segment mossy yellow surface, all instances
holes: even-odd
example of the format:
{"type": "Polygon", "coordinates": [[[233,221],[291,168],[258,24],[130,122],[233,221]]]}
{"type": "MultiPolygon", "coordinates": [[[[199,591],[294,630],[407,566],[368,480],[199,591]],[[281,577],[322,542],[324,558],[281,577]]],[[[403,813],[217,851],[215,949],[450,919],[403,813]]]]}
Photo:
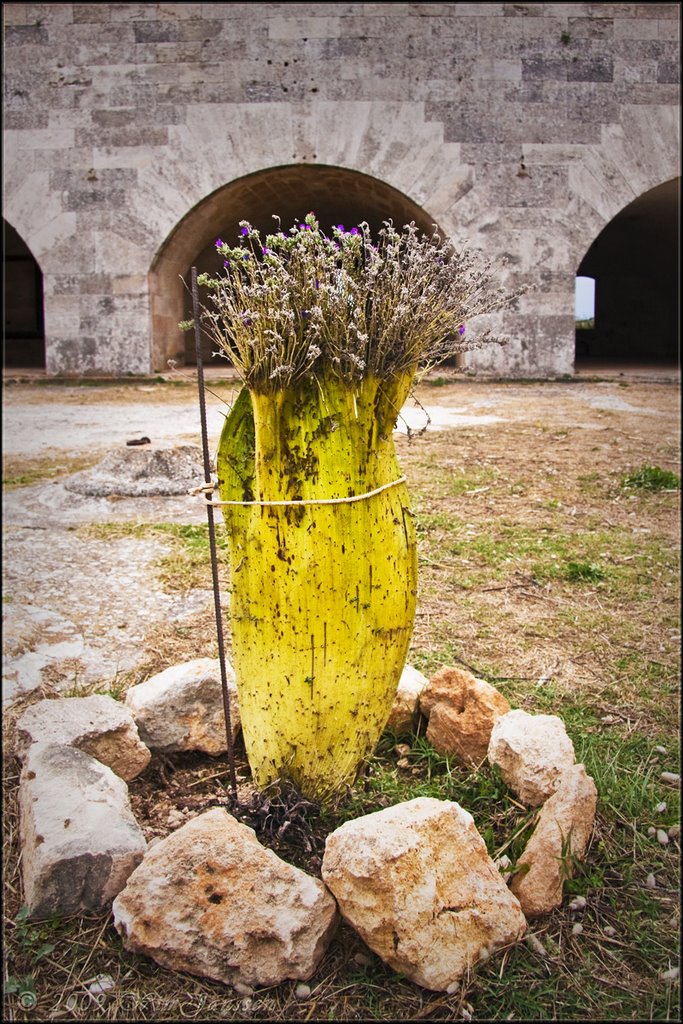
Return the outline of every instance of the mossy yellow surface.
{"type": "Polygon", "coordinates": [[[407,376],[385,383],[372,377],[352,386],[338,380],[309,381],[270,393],[243,390],[226,422],[218,452],[219,493],[222,501],[316,501],[305,505],[236,505],[223,508],[230,539],[232,577],[231,618],[233,652],[246,750],[255,779],[261,787],[278,778],[290,778],[307,796],[324,803],[353,781],[365,757],[373,751],[390,712],[412,632],[415,611],[417,568],[415,533],[404,482],[362,500],[329,504],[316,502],[365,494],[401,478],[393,444],[393,427],[412,380],[407,376]]]}

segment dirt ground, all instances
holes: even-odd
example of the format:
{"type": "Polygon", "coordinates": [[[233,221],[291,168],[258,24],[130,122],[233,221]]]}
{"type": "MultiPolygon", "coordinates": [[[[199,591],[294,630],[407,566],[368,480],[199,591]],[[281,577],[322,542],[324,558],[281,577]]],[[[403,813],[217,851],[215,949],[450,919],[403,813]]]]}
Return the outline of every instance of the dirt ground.
{"type": "MultiPolygon", "coordinates": [[[[408,660],[427,675],[446,664],[462,664],[501,689],[514,707],[561,714],[577,746],[577,757],[590,754],[603,803],[584,882],[589,901],[583,940],[574,940],[572,911],[564,907],[540,927],[564,957],[536,962],[526,948],[504,953],[503,962],[480,972],[453,999],[432,999],[373,959],[351,929],[343,926],[315,980],[312,1002],[299,1003],[291,985],[241,1000],[229,989],[157,969],[153,963],[123,953],[107,917],[68,923],[70,930],[51,960],[32,961],[32,948],[17,925],[21,905],[16,814],[11,795],[18,781],[9,756],[6,865],[12,972],[36,977],[38,1007],[20,1019],[143,1019],[203,1019],[473,1019],[477,999],[484,1014],[497,999],[498,1019],[642,1019],[672,1019],[661,972],[671,965],[679,924],[676,905],[676,845],[647,847],[647,825],[661,822],[650,814],[636,822],[622,788],[679,768],[673,757],[678,722],[680,647],[680,489],[636,493],[623,487],[624,477],[647,465],[680,474],[680,391],[678,378],[626,375],[597,380],[498,383],[431,375],[404,409],[396,439],[399,460],[408,480],[418,536],[419,570],[418,611],[408,660]],[[115,997],[92,1012],[86,983],[97,969],[116,978],[115,997]],[[513,993],[533,993],[541,978],[550,987],[536,996],[537,1016],[515,1016],[513,993]],[[615,935],[613,960],[600,929],[606,922],[615,935]],[[644,918],[642,892],[654,916],[644,918]],[[652,931],[658,947],[644,943],[652,931]]],[[[196,386],[189,382],[132,381],[125,384],[7,384],[3,404],[3,696],[7,728],[21,708],[36,697],[104,690],[117,694],[170,665],[217,653],[208,568],[183,586],[163,562],[179,551],[167,527],[206,523],[206,512],[197,497],[89,498],[66,489],[67,476],[144,434],[160,444],[201,440],[196,386]]],[[[161,838],[210,806],[226,805],[226,759],[187,754],[154,758],[147,771],[128,787],[133,808],[148,841],[161,838]]],[[[317,875],[328,824],[311,809],[297,819],[285,800],[256,799],[240,739],[235,754],[242,819],[283,858],[317,875]]],[[[359,779],[366,814],[431,776],[430,762],[413,736],[409,764],[386,737],[378,774],[359,779]]],[[[498,845],[513,835],[520,811],[515,801],[494,801],[476,774],[458,776],[455,791],[498,845]]],[[[210,447],[214,449],[236,383],[210,377],[207,397],[210,447]]]]}
{"type": "MultiPolygon", "coordinates": [[[[209,603],[209,579],[206,587],[181,594],[166,592],[153,568],[165,551],[162,539],[124,537],[104,542],[84,537],[76,528],[92,522],[202,523],[206,514],[199,498],[86,498],[64,488],[65,474],[78,458],[94,462],[142,434],[157,442],[200,441],[199,405],[194,384],[184,380],[169,383],[136,383],[91,387],[72,385],[6,385],[3,409],[4,477],[11,477],[18,467],[46,467],[57,476],[4,491],[3,609],[5,652],[3,697],[6,701],[48,682],[63,688],[100,681],[109,684],[144,660],[144,636],[154,627],[191,620],[209,603]]],[[[470,518],[489,515],[503,498],[489,478],[510,482],[504,510],[533,518],[543,501],[554,500],[561,472],[610,473],[616,458],[635,467],[644,460],[678,471],[679,395],[678,383],[620,379],[592,382],[496,383],[432,376],[407,404],[398,425],[397,448],[411,487],[418,492],[437,461],[444,474],[470,473],[484,481],[457,499],[470,518]],[[535,476],[534,496],[526,485],[515,494],[514,480],[535,476]],[[408,439],[407,425],[414,431],[425,432],[408,439]]],[[[235,382],[208,379],[207,414],[211,451],[215,449],[225,413],[237,390],[235,382]]],[[[418,612],[416,639],[424,639],[440,603],[435,597],[433,609],[424,605],[418,612]]],[[[426,561],[422,572],[429,577],[431,568],[426,561]]]]}

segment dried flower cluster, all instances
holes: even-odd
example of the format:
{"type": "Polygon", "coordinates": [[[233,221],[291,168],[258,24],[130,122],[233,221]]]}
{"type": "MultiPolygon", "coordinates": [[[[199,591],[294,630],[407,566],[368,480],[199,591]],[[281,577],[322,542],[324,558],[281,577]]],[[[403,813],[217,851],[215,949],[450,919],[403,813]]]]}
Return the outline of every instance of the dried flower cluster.
{"type": "Polygon", "coordinates": [[[197,283],[210,289],[210,304],[202,309],[204,328],[220,351],[232,362],[249,388],[263,392],[279,390],[302,378],[336,377],[350,383],[373,375],[385,381],[494,340],[486,331],[473,340],[465,337],[467,323],[474,317],[508,306],[510,299],[493,282],[491,266],[468,251],[461,251],[435,233],[431,238],[420,234],[414,223],[400,231],[387,221],[374,242],[366,222],[347,231],[341,223],[325,236],[313,212],[286,233],[280,230],[262,239],[258,231],[243,220],[238,246],[230,247],[219,238],[215,244],[225,263],[222,276],[200,275],[197,283]]]}

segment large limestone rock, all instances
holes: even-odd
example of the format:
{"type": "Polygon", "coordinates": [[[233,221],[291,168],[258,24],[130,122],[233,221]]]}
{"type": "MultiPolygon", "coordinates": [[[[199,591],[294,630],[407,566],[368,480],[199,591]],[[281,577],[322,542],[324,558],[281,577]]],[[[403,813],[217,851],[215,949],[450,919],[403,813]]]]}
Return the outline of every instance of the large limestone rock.
{"type": "Polygon", "coordinates": [[[96,466],[72,475],[64,483],[65,489],[85,496],[98,497],[115,495],[135,497],[157,495],[167,496],[184,495],[203,482],[202,451],[197,445],[162,442],[156,443],[150,442],[141,446],[123,446],[110,453],[96,466]]]}
{"type": "Polygon", "coordinates": [[[114,903],[114,923],[128,949],[151,957],[160,965],[230,984],[275,985],[287,979],[306,980],[314,973],[339,922],[335,902],[321,882],[283,861],[259,843],[252,829],[237,822],[222,808],[203,813],[153,847],[114,903]]]}
{"type": "Polygon", "coordinates": [[[583,764],[577,764],[564,772],[554,793],[542,807],[537,825],[523,853],[517,862],[517,872],[511,883],[512,892],[517,896],[525,916],[529,919],[545,914],[561,905],[564,879],[572,877],[575,860],[582,861],[592,831],[597,805],[597,791],[594,781],[586,772],[583,764]]]}
{"type": "Polygon", "coordinates": [[[441,753],[455,755],[466,766],[478,765],[486,758],[492,729],[495,722],[500,716],[510,711],[510,705],[504,696],[488,683],[477,678],[469,672],[456,667],[445,667],[432,677],[420,698],[420,710],[428,717],[427,740],[441,753]]]}
{"type": "Polygon", "coordinates": [[[513,710],[497,719],[492,730],[488,752],[489,763],[498,767],[505,782],[519,797],[522,802],[529,806],[539,806],[554,792],[563,773],[575,763],[575,754],[573,745],[560,718],[549,715],[532,715],[522,710],[513,710]]]}
{"type": "Polygon", "coordinates": [[[323,878],[337,900],[342,915],[377,954],[393,968],[427,989],[441,991],[456,983],[477,961],[486,957],[494,948],[518,940],[527,926],[518,902],[506,885],[489,856],[470,814],[453,802],[419,798],[346,823],[328,836],[322,867],[323,878]]]}
{"type": "Polygon", "coordinates": [[[106,695],[95,695],[87,697],[43,700],[29,707],[17,721],[13,751],[23,761],[32,745],[42,743],[74,746],[102,762],[123,779],[128,781],[138,776],[147,766],[151,758],[150,751],[141,740],[131,711],[119,702],[106,695]]]}
{"type": "Polygon", "coordinates": [[[64,915],[99,912],[110,904],[142,859],[146,845],[143,835],[131,811],[126,784],[104,764],[75,747],[44,743],[32,745],[26,753],[19,788],[20,833],[22,848],[21,866],[25,902],[32,918],[45,918],[57,913],[64,915]]]}
{"type": "Polygon", "coordinates": [[[412,731],[416,724],[418,713],[418,705],[420,696],[428,683],[427,678],[412,666],[406,664],[401,675],[391,712],[385,728],[392,731],[398,736],[412,731]]]}
{"type": "MultiPolygon", "coordinates": [[[[226,752],[227,744],[219,659],[201,658],[171,667],[128,690],[125,702],[136,721],[142,737],[152,750],[164,753],[196,751],[214,755],[226,752]]],[[[228,683],[232,739],[236,737],[241,725],[235,677],[232,667],[226,661],[226,675],[228,683]]]]}

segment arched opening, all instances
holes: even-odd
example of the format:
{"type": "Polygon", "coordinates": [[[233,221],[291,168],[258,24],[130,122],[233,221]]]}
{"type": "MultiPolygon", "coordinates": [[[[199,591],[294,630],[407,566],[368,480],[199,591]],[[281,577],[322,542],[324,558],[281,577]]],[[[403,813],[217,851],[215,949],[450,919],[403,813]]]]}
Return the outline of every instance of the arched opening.
{"type": "Polygon", "coordinates": [[[613,365],[676,365],[678,358],[678,319],[679,269],[678,264],[679,178],[650,189],[622,210],[600,233],[588,250],[577,271],[577,278],[592,278],[595,282],[594,320],[592,325],[576,323],[576,369],[587,369],[613,365]]]}
{"type": "MultiPolygon", "coordinates": [[[[390,218],[399,226],[414,221],[421,231],[432,234],[434,223],[425,211],[396,189],[376,179],[358,172],[327,166],[296,165],[264,170],[237,180],[216,191],[192,209],[173,231],[156,257],[150,273],[150,291],[152,308],[153,358],[155,371],[165,371],[169,359],[184,364],[195,364],[194,337],[179,330],[178,323],[191,317],[190,277],[191,267],[196,266],[199,273],[220,271],[222,263],[215,250],[215,239],[220,237],[230,244],[237,243],[240,220],[247,220],[265,234],[278,228],[273,215],[280,216],[283,231],[313,210],[325,230],[341,222],[348,228],[366,220],[374,234],[390,218]]],[[[202,361],[220,363],[219,357],[213,357],[211,344],[207,339],[202,350],[202,361]]]]}
{"type": "Polygon", "coordinates": [[[4,306],[3,347],[3,365],[8,368],[45,368],[45,344],[43,310],[43,286],[40,268],[29,249],[15,229],[3,219],[3,284],[4,306]]]}

